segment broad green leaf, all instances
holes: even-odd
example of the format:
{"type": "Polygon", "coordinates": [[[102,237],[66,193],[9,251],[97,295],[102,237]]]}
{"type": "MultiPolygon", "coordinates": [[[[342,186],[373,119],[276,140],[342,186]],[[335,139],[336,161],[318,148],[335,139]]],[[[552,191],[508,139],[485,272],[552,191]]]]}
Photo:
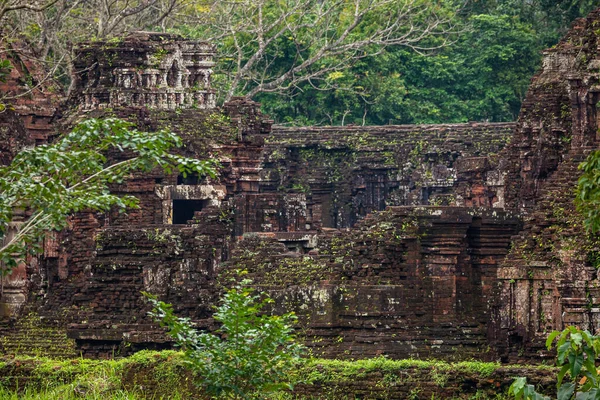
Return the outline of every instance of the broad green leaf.
{"type": "Polygon", "coordinates": [[[557,400],[570,400],[570,399],[574,392],[575,388],[575,384],[573,383],[566,383],[559,386],[557,393],[557,400]]]}
{"type": "Polygon", "coordinates": [[[566,341],[561,346],[560,344],[557,350],[558,358],[558,363],[560,366],[564,362],[565,358],[566,357],[570,355],[571,348],[571,344],[570,341],[566,341]]]}
{"type": "Polygon", "coordinates": [[[558,374],[557,377],[557,387],[560,387],[562,383],[564,377],[567,371],[568,372],[570,368],[570,366],[569,364],[565,364],[561,369],[558,374]]]}
{"type": "Polygon", "coordinates": [[[575,379],[579,374],[583,365],[584,358],[583,354],[571,354],[569,357],[569,361],[571,365],[571,377],[575,379]]]}
{"type": "Polygon", "coordinates": [[[525,377],[517,377],[513,382],[509,388],[509,394],[513,394],[519,400],[522,396],[524,387],[525,387],[527,380],[525,377]]]}
{"type": "Polygon", "coordinates": [[[579,333],[572,333],[571,336],[571,340],[577,347],[581,346],[583,338],[581,333],[577,332],[579,333]]]}
{"type": "Polygon", "coordinates": [[[550,350],[552,346],[554,339],[560,335],[560,331],[556,331],[556,330],[551,332],[546,341],[546,346],[548,350],[550,350]]]}

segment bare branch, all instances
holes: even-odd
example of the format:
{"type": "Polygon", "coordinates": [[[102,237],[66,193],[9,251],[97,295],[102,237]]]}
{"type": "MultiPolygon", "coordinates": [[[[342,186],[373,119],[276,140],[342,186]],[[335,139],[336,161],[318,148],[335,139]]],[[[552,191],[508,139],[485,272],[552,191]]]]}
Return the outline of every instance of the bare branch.
{"type": "Polygon", "coordinates": [[[69,70],[71,43],[123,34],[129,31],[157,27],[162,30],[174,29],[174,24],[185,24],[204,39],[220,45],[221,73],[227,78],[222,92],[225,102],[235,95],[242,94],[251,97],[264,92],[284,92],[307,82],[325,88],[331,87],[327,78],[332,72],[343,71],[358,60],[379,54],[390,46],[403,46],[422,54],[448,45],[458,31],[452,24],[452,10],[439,10],[440,5],[422,0],[207,0],[201,2],[194,0],[48,0],[43,4],[36,5],[32,0],[0,0],[0,15],[11,6],[13,10],[3,29],[23,32],[33,25],[40,28],[40,34],[34,37],[37,54],[51,64],[61,67],[49,69],[62,73],[69,70]],[[29,5],[18,10],[13,7],[29,5]]]}
{"type": "Polygon", "coordinates": [[[30,3],[30,0],[17,0],[15,3],[9,2],[8,3],[4,2],[2,4],[2,8],[0,8],[0,19],[7,13],[12,11],[21,10],[27,10],[38,13],[38,12],[42,12],[56,4],[60,0],[50,0],[44,4],[40,6],[35,5],[30,3]]]}
{"type": "Polygon", "coordinates": [[[283,92],[299,84],[335,71],[343,70],[357,60],[378,54],[388,46],[404,46],[421,53],[434,50],[447,45],[457,31],[451,23],[451,17],[437,15],[435,6],[420,0],[339,0],[327,1],[305,0],[275,2],[266,0],[222,1],[212,0],[210,11],[201,17],[197,23],[204,26],[211,39],[232,44],[221,47],[222,57],[235,59],[235,66],[230,72],[231,79],[225,101],[242,92],[250,98],[262,92],[283,92]],[[296,51],[291,58],[289,54],[290,44],[296,51]]]}

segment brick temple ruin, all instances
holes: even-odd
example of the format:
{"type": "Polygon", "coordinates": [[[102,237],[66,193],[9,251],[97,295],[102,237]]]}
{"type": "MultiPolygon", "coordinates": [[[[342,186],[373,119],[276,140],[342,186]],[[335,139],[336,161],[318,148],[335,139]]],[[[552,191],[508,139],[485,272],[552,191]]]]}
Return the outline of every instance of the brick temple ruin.
{"type": "Polygon", "coordinates": [[[0,116],[2,163],[6,163],[21,145],[45,142],[87,117],[116,116],[133,122],[142,130],[172,129],[183,137],[185,156],[220,161],[218,178],[156,174],[138,175],[112,188],[114,192],[138,196],[141,208],[120,214],[79,213],[70,219],[67,231],[47,235],[43,256],[29,260],[3,283],[1,343],[5,353],[42,345],[52,332],[64,333],[70,340],[45,350],[54,355],[82,354],[91,357],[108,357],[146,348],[164,348],[172,345],[162,330],[145,315],[150,308],[139,292],[148,291],[173,304],[178,314],[192,318],[202,328],[212,329],[211,311],[223,285],[236,269],[245,269],[256,285],[276,298],[275,311],[294,311],[300,316],[299,333],[316,354],[331,357],[434,357],[446,359],[537,360],[547,357],[542,345],[548,332],[572,323],[596,332],[600,322],[600,292],[595,261],[599,249],[597,239],[586,234],[573,204],[578,164],[599,145],[600,9],[575,23],[569,34],[554,48],[545,52],[543,67],[533,79],[517,123],[481,123],[405,126],[279,128],[260,112],[258,104],[239,97],[217,108],[211,83],[214,47],[172,35],[139,31],[119,41],[84,43],[77,49],[73,95],[61,106],[56,95],[39,93],[0,116]]]}

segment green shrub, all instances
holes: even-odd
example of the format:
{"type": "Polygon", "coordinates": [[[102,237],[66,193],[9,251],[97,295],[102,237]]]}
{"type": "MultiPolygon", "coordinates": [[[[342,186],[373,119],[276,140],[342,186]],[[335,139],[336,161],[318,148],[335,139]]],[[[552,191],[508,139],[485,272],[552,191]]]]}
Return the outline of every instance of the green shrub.
{"type": "Polygon", "coordinates": [[[184,351],[184,357],[201,379],[197,382],[211,395],[228,398],[250,398],[253,393],[266,393],[290,386],[287,373],[299,360],[304,347],[294,342],[293,325],[297,318],[291,313],[280,316],[263,314],[263,307],[272,301],[268,296],[256,294],[249,286],[250,280],[243,280],[241,283],[226,291],[214,315],[214,319],[222,325],[214,333],[198,332],[189,319],[175,316],[171,305],[158,300],[152,295],[144,293],[155,307],[150,314],[168,329],[168,333],[184,351]]]}
{"type": "MultiPolygon", "coordinates": [[[[569,326],[561,332],[553,331],[547,339],[546,344],[549,351],[556,339],[557,359],[557,365],[561,368],[557,376],[557,400],[593,400],[600,399],[600,378],[596,364],[596,361],[600,355],[600,336],[595,336],[588,332],[575,327],[569,326]],[[565,383],[564,378],[568,374],[571,379],[565,383]]],[[[549,400],[550,397],[537,393],[533,385],[527,383],[526,378],[518,377],[509,388],[509,394],[513,395],[518,400],[522,399],[529,400],[549,400]]]]}

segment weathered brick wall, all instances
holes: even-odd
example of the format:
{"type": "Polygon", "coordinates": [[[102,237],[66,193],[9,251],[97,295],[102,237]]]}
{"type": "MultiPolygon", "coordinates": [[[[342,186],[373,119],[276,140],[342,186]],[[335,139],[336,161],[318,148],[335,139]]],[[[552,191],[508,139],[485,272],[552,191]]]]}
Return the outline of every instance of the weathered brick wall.
{"type": "MultiPolygon", "coordinates": [[[[148,307],[140,291],[153,293],[174,304],[178,312],[199,321],[208,318],[218,292],[215,269],[219,262],[228,258],[233,230],[231,204],[236,193],[251,193],[258,190],[260,149],[270,122],[257,113],[257,103],[236,99],[225,108],[231,115],[225,114],[221,109],[207,110],[150,110],[131,107],[118,107],[90,112],[87,117],[115,116],[132,121],[141,129],[152,130],[167,128],[181,134],[187,145],[178,150],[181,154],[199,159],[213,158],[219,160],[218,178],[192,177],[193,182],[184,182],[176,175],[166,175],[158,170],[142,175],[136,175],[122,184],[113,186],[113,192],[135,196],[140,200],[138,209],[104,215],[93,213],[80,213],[71,218],[70,225],[58,238],[57,251],[44,259],[43,268],[32,272],[31,276],[40,275],[38,288],[46,297],[38,304],[44,317],[68,325],[68,335],[77,341],[80,350],[88,356],[107,357],[117,353],[125,354],[140,348],[170,346],[171,342],[147,316],[148,307]],[[172,224],[176,213],[174,203],[179,200],[201,202],[201,206],[185,220],[172,224]]],[[[78,115],[69,115],[64,125],[71,125],[79,119],[78,115]]]]}
{"type": "Polygon", "coordinates": [[[11,71],[5,82],[0,82],[0,92],[3,96],[3,101],[21,117],[29,136],[33,143],[40,144],[46,143],[48,139],[56,135],[52,122],[63,95],[61,87],[49,76],[45,65],[24,42],[18,40],[9,42],[0,40],[1,57],[9,60],[11,64],[11,71]]]}
{"type": "Polygon", "coordinates": [[[268,193],[280,192],[303,193],[306,197],[307,230],[328,227],[338,228],[351,226],[372,211],[382,211],[386,206],[409,205],[446,205],[492,207],[504,207],[504,177],[496,171],[497,156],[512,135],[515,125],[511,123],[496,124],[473,123],[463,124],[407,126],[275,128],[265,147],[265,163],[262,173],[261,191],[268,193]]]}
{"type": "Polygon", "coordinates": [[[488,211],[454,207],[391,207],[382,212],[370,215],[348,231],[329,230],[318,235],[311,251],[307,254],[289,251],[284,245],[291,238],[272,234],[247,235],[235,248],[225,270],[244,268],[257,285],[270,292],[278,301],[278,312],[293,309],[301,318],[303,335],[315,352],[328,357],[370,357],[383,354],[396,358],[415,357],[435,357],[449,359],[481,358],[494,359],[495,351],[489,348],[486,338],[489,318],[488,305],[492,298],[497,267],[507,253],[511,237],[519,228],[518,217],[498,210],[488,211]]]}
{"type": "Polygon", "coordinates": [[[68,231],[62,242],[61,258],[55,264],[46,259],[47,287],[37,287],[44,290],[44,300],[36,302],[36,309],[44,319],[57,322],[67,328],[68,336],[76,340],[78,347],[86,356],[109,357],[115,354],[122,355],[141,348],[160,348],[171,346],[171,341],[157,325],[146,316],[149,306],[142,295],[142,291],[154,294],[173,304],[178,313],[203,322],[203,326],[212,327],[210,317],[219,289],[215,270],[219,260],[227,257],[231,224],[224,221],[219,209],[209,208],[196,213],[195,225],[139,225],[134,227],[102,226],[92,213],[82,214],[72,221],[74,228],[68,231]]]}
{"type": "MultiPolygon", "coordinates": [[[[256,113],[255,105],[240,100],[225,107],[229,116],[215,111],[149,111],[118,107],[109,113],[134,120],[140,128],[150,130],[168,127],[183,134],[188,146],[181,151],[188,156],[205,157],[209,154],[222,160],[219,179],[201,185],[178,184],[176,177],[155,173],[137,177],[113,189],[140,197],[141,208],[121,215],[80,214],[72,220],[72,228],[64,233],[54,258],[47,257],[42,282],[49,281],[41,307],[42,316],[68,323],[68,333],[87,356],[112,356],[145,347],[160,348],[171,344],[159,328],[146,317],[148,307],[139,292],[149,291],[174,304],[177,311],[198,321],[200,327],[213,327],[209,312],[219,292],[218,282],[234,268],[248,269],[256,284],[270,291],[278,301],[278,311],[294,309],[302,316],[304,336],[316,352],[329,357],[367,357],[385,353],[393,357],[419,356],[452,359],[476,358],[492,359],[496,353],[487,345],[488,303],[497,265],[507,252],[509,240],[519,225],[518,219],[499,210],[486,211],[463,207],[391,208],[360,221],[352,231],[314,230],[319,217],[306,206],[308,193],[263,193],[261,151],[270,123],[256,113]],[[168,225],[165,204],[183,196],[203,198],[208,183],[224,193],[212,207],[203,208],[191,225],[168,225]],[[251,239],[252,235],[267,236],[264,240],[251,239]]],[[[474,150],[472,132],[448,134],[444,125],[432,134],[446,133],[437,143],[427,133],[425,139],[438,145],[457,171],[456,187],[468,185],[468,178],[484,184],[490,169],[489,161],[474,150]]],[[[389,135],[407,141],[416,134],[393,131],[389,135]]],[[[364,150],[358,154],[375,161],[377,149],[364,150]]],[[[499,126],[501,142],[511,125],[499,126]]],[[[412,149],[415,160],[422,156],[412,149]]],[[[480,141],[491,144],[490,136],[480,141]]]]}
{"type": "Polygon", "coordinates": [[[0,165],[9,165],[13,158],[24,146],[33,144],[31,138],[23,123],[22,118],[13,110],[10,108],[0,113],[0,165]]]}

